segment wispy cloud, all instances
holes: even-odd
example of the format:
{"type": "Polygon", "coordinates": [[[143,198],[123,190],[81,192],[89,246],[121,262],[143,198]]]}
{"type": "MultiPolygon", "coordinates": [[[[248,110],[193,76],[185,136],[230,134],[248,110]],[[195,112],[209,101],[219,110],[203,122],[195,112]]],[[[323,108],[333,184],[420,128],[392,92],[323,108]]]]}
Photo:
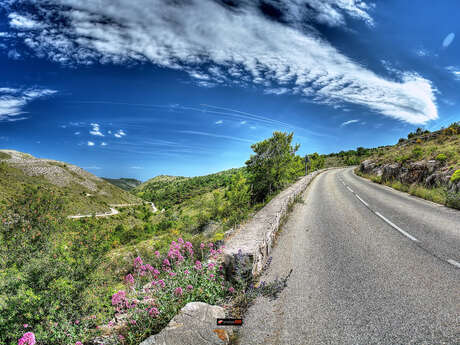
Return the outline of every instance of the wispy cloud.
{"type": "Polygon", "coordinates": [[[341,123],[341,126],[346,126],[354,123],[358,123],[360,121],[356,119],[351,119],[353,120],[344,121],[346,122],[341,123]]]}
{"type": "Polygon", "coordinates": [[[11,122],[23,120],[29,118],[24,116],[18,116],[27,113],[24,109],[25,106],[36,99],[55,94],[58,91],[49,89],[39,89],[35,88],[25,89],[16,89],[6,87],[8,88],[0,88],[0,122],[4,121],[11,122]]]}
{"type": "Polygon", "coordinates": [[[89,131],[89,135],[90,134],[94,136],[102,136],[103,138],[104,134],[100,131],[100,125],[96,123],[92,123],[89,125],[93,128],[89,131]]]}
{"type": "Polygon", "coordinates": [[[108,144],[105,142],[103,142],[99,145],[103,146],[107,146],[108,144]]]}
{"type": "Polygon", "coordinates": [[[91,141],[88,141],[87,144],[89,146],[95,146],[95,143],[91,141]]]}
{"type": "Polygon", "coordinates": [[[449,66],[445,68],[453,75],[455,79],[460,80],[460,67],[456,66],[449,66]]]}
{"type": "Polygon", "coordinates": [[[180,131],[176,131],[179,133],[195,135],[212,137],[217,138],[226,139],[230,140],[243,142],[248,143],[253,143],[254,141],[247,139],[233,136],[221,135],[218,134],[205,132],[188,130],[182,130],[180,131]]]}
{"type": "Polygon", "coordinates": [[[219,120],[214,123],[217,125],[223,124],[223,120],[219,120]]]}
{"type": "Polygon", "coordinates": [[[445,37],[442,43],[443,48],[446,48],[451,45],[453,41],[455,38],[455,34],[451,32],[445,37]]]}
{"type": "Polygon", "coordinates": [[[74,63],[88,64],[97,61],[102,63],[149,62],[159,66],[185,70],[199,85],[207,87],[222,83],[252,83],[271,91],[298,94],[315,102],[333,105],[348,103],[361,105],[386,116],[413,124],[423,124],[438,117],[434,87],[429,80],[413,72],[402,72],[399,80],[388,80],[343,54],[311,27],[311,22],[318,22],[331,26],[345,26],[349,18],[362,21],[372,26],[374,22],[371,15],[374,7],[361,1],[349,0],[310,0],[307,7],[304,1],[290,0],[269,3],[284,17],[283,23],[267,16],[256,1],[232,1],[233,7],[221,1],[202,0],[197,1],[143,0],[134,1],[122,0],[66,0],[64,7],[62,0],[47,0],[44,7],[32,0],[22,0],[21,4],[30,5],[15,7],[14,13],[9,6],[11,27],[19,31],[28,26],[28,31],[24,31],[24,43],[39,55],[63,64],[74,63]],[[35,29],[36,23],[48,29],[44,30],[35,29]],[[64,18],[58,22],[51,18],[64,18]]]}
{"type": "Polygon", "coordinates": [[[73,134],[75,135],[80,135],[80,131],[79,133],[78,131],[73,134]]]}

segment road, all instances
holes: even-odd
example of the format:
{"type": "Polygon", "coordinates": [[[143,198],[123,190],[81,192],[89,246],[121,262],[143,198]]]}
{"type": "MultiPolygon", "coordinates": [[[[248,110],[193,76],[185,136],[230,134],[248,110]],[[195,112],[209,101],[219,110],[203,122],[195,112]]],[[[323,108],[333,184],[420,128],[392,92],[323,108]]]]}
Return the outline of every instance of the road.
{"type": "Polygon", "coordinates": [[[241,345],[330,344],[368,345],[373,344],[460,344],[460,267],[456,266],[460,260],[460,211],[449,209],[373,183],[354,175],[351,168],[327,171],[316,178],[304,194],[304,203],[296,204],[273,249],[271,264],[260,279],[268,282],[292,272],[286,287],[275,300],[259,296],[245,317],[244,325],[240,331],[241,345]]]}
{"type": "MultiPolygon", "coordinates": [[[[120,212],[114,208],[117,207],[123,207],[134,206],[143,205],[141,204],[113,204],[108,206],[110,206],[110,212],[102,213],[97,213],[93,215],[96,217],[106,217],[115,215],[119,213],[120,212]]],[[[80,215],[73,215],[67,216],[67,218],[72,219],[76,219],[92,217],[93,216],[92,214],[88,214],[82,215],[78,214],[80,215]]],[[[153,212],[154,213],[158,211],[156,207],[153,202],[146,202],[146,203],[151,205],[153,212]]]]}

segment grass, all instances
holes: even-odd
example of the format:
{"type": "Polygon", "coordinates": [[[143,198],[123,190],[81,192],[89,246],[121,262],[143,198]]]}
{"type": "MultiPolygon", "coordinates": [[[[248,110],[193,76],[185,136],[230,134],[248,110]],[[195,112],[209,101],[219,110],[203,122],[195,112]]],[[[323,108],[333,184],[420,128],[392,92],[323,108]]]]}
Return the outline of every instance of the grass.
{"type": "Polygon", "coordinates": [[[359,171],[355,171],[356,174],[360,176],[370,180],[375,183],[382,184],[397,190],[440,204],[450,206],[455,203],[454,201],[448,202],[448,195],[447,188],[443,187],[429,188],[419,185],[414,184],[410,185],[404,184],[398,180],[388,181],[382,181],[381,177],[373,175],[365,174],[359,171]]]}

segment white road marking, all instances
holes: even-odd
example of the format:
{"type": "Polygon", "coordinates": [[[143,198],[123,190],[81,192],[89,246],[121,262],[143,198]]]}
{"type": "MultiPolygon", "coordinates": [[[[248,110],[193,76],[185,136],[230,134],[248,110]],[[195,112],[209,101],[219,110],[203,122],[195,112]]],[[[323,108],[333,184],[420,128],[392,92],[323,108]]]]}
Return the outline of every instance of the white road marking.
{"type": "Polygon", "coordinates": [[[360,197],[359,195],[355,194],[355,195],[362,203],[368,207],[369,207],[369,204],[366,202],[361,198],[360,197]]]}
{"type": "Polygon", "coordinates": [[[347,188],[350,192],[354,193],[354,192],[348,185],[347,188]]]}
{"type": "Polygon", "coordinates": [[[375,211],[375,214],[378,216],[402,234],[413,241],[418,242],[420,241],[414,237],[403,230],[389,220],[381,214],[380,213],[375,211]]]}
{"type": "Polygon", "coordinates": [[[457,267],[458,268],[460,268],[460,263],[454,260],[450,259],[446,260],[451,264],[457,267]]]}

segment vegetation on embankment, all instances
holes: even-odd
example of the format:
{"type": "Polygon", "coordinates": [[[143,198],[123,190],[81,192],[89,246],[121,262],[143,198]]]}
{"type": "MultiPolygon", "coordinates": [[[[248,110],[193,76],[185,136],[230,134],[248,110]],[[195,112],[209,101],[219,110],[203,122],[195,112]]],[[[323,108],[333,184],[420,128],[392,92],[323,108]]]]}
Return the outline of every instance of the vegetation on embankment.
{"type": "Polygon", "coordinates": [[[425,199],[451,207],[460,209],[460,123],[453,123],[448,127],[434,132],[424,131],[420,128],[415,132],[409,134],[407,139],[401,138],[398,144],[376,152],[369,156],[361,164],[356,173],[370,179],[374,182],[383,184],[425,199]]]}
{"type": "Polygon", "coordinates": [[[1,178],[19,180],[14,173],[24,179],[24,183],[15,183],[10,188],[16,192],[16,198],[4,198],[0,208],[1,219],[0,230],[0,343],[15,344],[24,332],[31,331],[36,335],[38,344],[75,344],[78,340],[88,345],[95,336],[110,335],[112,344],[138,344],[140,339],[162,328],[185,302],[193,300],[213,303],[224,300],[231,291],[227,285],[222,291],[220,274],[207,271],[216,267],[206,267],[205,273],[188,277],[186,271],[197,270],[195,261],[205,259],[200,246],[221,241],[225,230],[241,222],[305,172],[304,159],[296,155],[297,146],[292,146],[292,134],[274,133],[273,137],[252,146],[254,153],[243,168],[197,178],[157,178],[155,189],[145,186],[135,192],[166,210],[153,214],[150,205],[123,208],[114,217],[71,220],[65,218],[69,201],[79,200],[76,194],[64,193],[65,188],[50,184],[47,179],[33,180],[6,164],[0,174],[1,178]],[[171,255],[180,256],[169,253],[174,240],[183,242],[181,249],[186,249],[184,264],[171,263],[171,255]],[[129,314],[129,323],[123,323],[119,315],[120,302],[122,308],[133,306],[140,313],[129,314]],[[146,295],[142,288],[147,278],[162,286],[161,281],[169,285],[163,289],[152,288],[146,295]],[[133,260],[139,256],[153,266],[151,270],[147,265],[133,266],[133,260]],[[144,306],[145,302],[152,304],[147,312],[132,305],[144,306]],[[131,274],[134,278],[135,290],[131,288],[131,274]],[[193,259],[187,248],[194,250],[193,259]],[[161,274],[155,273],[153,265],[161,274]]]}

